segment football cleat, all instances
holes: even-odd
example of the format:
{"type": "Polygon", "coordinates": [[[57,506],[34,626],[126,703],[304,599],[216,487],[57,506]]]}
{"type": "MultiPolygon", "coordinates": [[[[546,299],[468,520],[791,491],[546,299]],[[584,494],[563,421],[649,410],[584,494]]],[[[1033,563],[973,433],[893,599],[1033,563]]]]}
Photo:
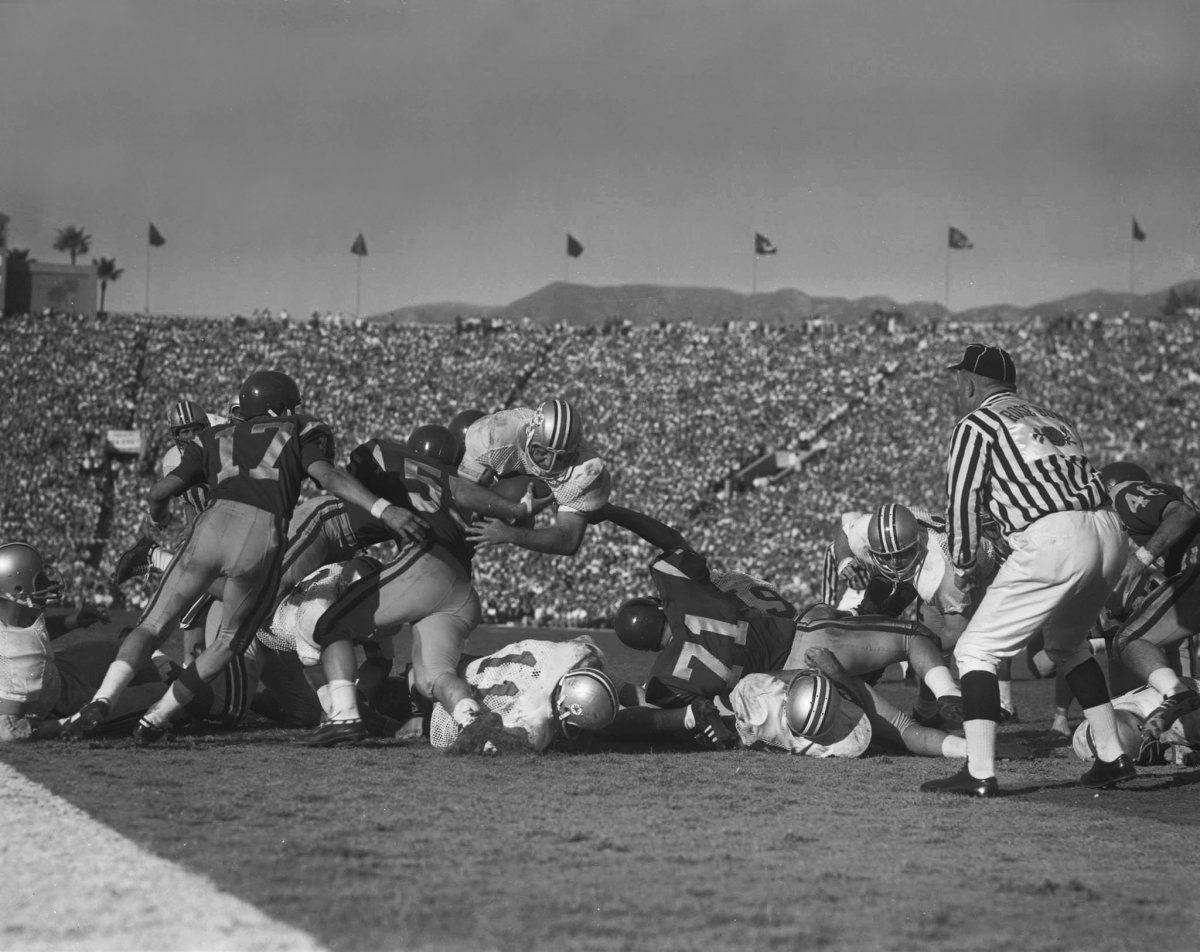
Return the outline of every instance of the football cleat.
{"type": "Polygon", "coordinates": [[[1001,705],[999,723],[1003,724],[1010,723],[1019,723],[1020,719],[1016,707],[1009,708],[1001,705]]]}
{"type": "Polygon", "coordinates": [[[1132,759],[1126,754],[1122,754],[1113,761],[1097,760],[1080,778],[1081,784],[1086,787],[1096,789],[1108,788],[1136,777],[1137,771],[1132,759]]]}
{"type": "Polygon", "coordinates": [[[327,721],[305,739],[302,744],[311,747],[328,747],[343,744],[355,744],[365,739],[369,733],[362,719],[354,719],[342,721],[327,721]]]}
{"type": "Polygon", "coordinates": [[[664,647],[665,638],[669,633],[665,614],[658,598],[636,597],[627,600],[618,608],[613,620],[613,627],[620,641],[628,647],[644,651],[658,651],[664,647]]]}
{"type": "Polygon", "coordinates": [[[1142,728],[1142,736],[1149,740],[1156,740],[1181,717],[1200,708],[1200,694],[1190,687],[1166,697],[1148,716],[1142,728]]]}
{"type": "Polygon", "coordinates": [[[240,390],[238,403],[243,419],[247,420],[266,415],[282,416],[292,413],[302,402],[300,391],[296,381],[287,374],[272,370],[262,370],[250,374],[243,383],[240,390]]]}
{"type": "Polygon", "coordinates": [[[133,578],[139,578],[147,576],[152,568],[151,556],[159,544],[153,539],[143,535],[131,547],[121,554],[111,578],[114,585],[120,585],[133,578]]]}
{"type": "Polygon", "coordinates": [[[402,726],[401,722],[376,710],[367,700],[360,690],[357,695],[359,713],[367,732],[370,736],[382,738],[394,738],[402,726]]]}
{"type": "Polygon", "coordinates": [[[923,551],[919,524],[915,515],[907,507],[896,504],[884,504],[873,513],[868,524],[868,552],[877,569],[885,577],[896,582],[912,580],[922,563],[923,551]]]}
{"type": "Polygon", "coordinates": [[[109,701],[103,698],[97,698],[85,703],[82,708],[65,723],[61,736],[68,740],[77,740],[93,733],[107,717],[110,707],[109,701]]]}
{"type": "Polygon", "coordinates": [[[963,704],[961,696],[946,696],[938,699],[937,703],[941,729],[948,732],[963,730],[963,704]]]}
{"type": "Polygon", "coordinates": [[[167,731],[167,727],[154,724],[142,717],[133,729],[132,734],[135,746],[144,747],[152,745],[164,737],[167,731]]]}
{"type": "Polygon", "coordinates": [[[41,553],[31,545],[22,541],[0,545],[0,597],[28,607],[40,607],[59,600],[62,582],[47,565],[41,553]]]}
{"type": "Polygon", "coordinates": [[[993,798],[999,795],[997,780],[994,776],[982,779],[976,778],[970,774],[968,768],[964,765],[959,772],[947,778],[925,782],[920,787],[921,792],[941,793],[978,798],[993,798]]]}
{"type": "Polygon", "coordinates": [[[735,748],[739,742],[738,734],[725,723],[712,700],[705,699],[693,702],[689,707],[695,720],[695,726],[691,732],[691,738],[696,745],[707,750],[725,750],[735,748]]]}

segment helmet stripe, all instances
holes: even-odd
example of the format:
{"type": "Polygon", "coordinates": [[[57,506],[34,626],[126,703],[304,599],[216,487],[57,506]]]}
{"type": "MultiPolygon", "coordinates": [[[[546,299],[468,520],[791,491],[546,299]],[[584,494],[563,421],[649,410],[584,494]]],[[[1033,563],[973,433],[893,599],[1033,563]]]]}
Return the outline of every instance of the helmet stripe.
{"type": "Polygon", "coordinates": [[[800,732],[803,736],[810,737],[818,735],[824,728],[828,715],[831,700],[830,691],[830,683],[827,678],[818,675],[813,678],[813,700],[800,732]]]}

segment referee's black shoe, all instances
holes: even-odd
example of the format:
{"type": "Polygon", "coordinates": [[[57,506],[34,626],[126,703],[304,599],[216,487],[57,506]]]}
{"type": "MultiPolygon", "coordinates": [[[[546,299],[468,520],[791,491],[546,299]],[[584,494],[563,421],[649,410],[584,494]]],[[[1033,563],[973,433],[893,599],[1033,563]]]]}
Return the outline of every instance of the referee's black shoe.
{"type": "Polygon", "coordinates": [[[1105,788],[1113,786],[1118,783],[1132,779],[1137,776],[1137,771],[1131,758],[1126,754],[1122,754],[1117,758],[1111,761],[1104,761],[1097,758],[1090,769],[1081,776],[1080,781],[1085,787],[1094,788],[1105,788]]]}
{"type": "Polygon", "coordinates": [[[999,792],[997,781],[994,776],[982,779],[976,778],[970,774],[968,769],[965,765],[959,772],[945,779],[929,781],[922,784],[920,788],[921,792],[943,793],[976,798],[992,798],[998,796],[999,792]]]}

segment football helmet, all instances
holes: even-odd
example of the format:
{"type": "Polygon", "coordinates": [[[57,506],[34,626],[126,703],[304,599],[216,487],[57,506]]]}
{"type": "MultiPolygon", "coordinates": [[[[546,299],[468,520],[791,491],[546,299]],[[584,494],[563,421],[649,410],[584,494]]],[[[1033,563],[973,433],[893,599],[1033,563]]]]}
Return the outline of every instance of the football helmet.
{"type": "MultiPolygon", "coordinates": [[[[1128,710],[1117,708],[1114,712],[1116,721],[1118,740],[1123,752],[1136,761],[1142,744],[1141,723],[1137,715],[1128,710]]],[[[1096,760],[1098,756],[1093,731],[1088,721],[1084,720],[1077,728],[1072,739],[1072,749],[1079,759],[1086,762],[1096,760]]]]}
{"type": "Polygon", "coordinates": [[[62,584],[61,580],[46,563],[39,551],[23,541],[0,545],[0,597],[28,607],[40,607],[48,603],[57,601],[60,595],[62,584]]]}
{"type": "Polygon", "coordinates": [[[618,700],[615,686],[607,674],[596,668],[585,667],[570,671],[559,680],[552,697],[553,710],[566,736],[574,736],[577,732],[602,730],[613,723],[620,706],[618,700]]]}
{"type": "Polygon", "coordinates": [[[293,412],[302,401],[298,385],[295,380],[288,375],[279,371],[265,370],[252,373],[244,381],[240,390],[238,403],[243,420],[266,415],[282,416],[293,412]]]}
{"type": "Polygon", "coordinates": [[[195,434],[209,425],[207,413],[199,403],[191,400],[181,400],[168,407],[167,420],[173,438],[177,445],[181,446],[192,440],[195,434]]]}
{"type": "Polygon", "coordinates": [[[667,629],[666,617],[658,598],[636,597],[627,600],[619,607],[614,617],[613,626],[620,641],[628,647],[644,651],[659,651],[663,646],[667,629]]]}
{"type": "Polygon", "coordinates": [[[437,461],[447,466],[456,466],[462,454],[462,447],[449,428],[438,425],[423,425],[416,428],[409,436],[406,444],[409,450],[437,461]]]}
{"type": "Polygon", "coordinates": [[[468,428],[478,420],[488,415],[484,411],[472,408],[459,412],[448,423],[448,428],[461,446],[465,446],[465,435],[468,428]]]}
{"type": "Polygon", "coordinates": [[[919,524],[914,514],[906,507],[896,504],[886,504],[879,507],[871,516],[867,529],[869,555],[882,576],[894,581],[907,581],[914,577],[919,569],[923,552],[919,524]]]}
{"type": "Polygon", "coordinates": [[[540,404],[528,425],[525,450],[534,466],[543,474],[557,474],[567,469],[575,463],[582,438],[582,418],[566,400],[553,399],[540,404]]]}
{"type": "Polygon", "coordinates": [[[784,717],[788,728],[794,735],[816,741],[833,725],[840,698],[832,680],[824,674],[814,671],[804,671],[797,674],[788,685],[784,707],[784,717]]]}
{"type": "Polygon", "coordinates": [[[1145,482],[1150,480],[1149,474],[1142,466],[1130,461],[1114,461],[1101,468],[1099,474],[1106,488],[1110,488],[1119,483],[1131,481],[1145,482]]]}

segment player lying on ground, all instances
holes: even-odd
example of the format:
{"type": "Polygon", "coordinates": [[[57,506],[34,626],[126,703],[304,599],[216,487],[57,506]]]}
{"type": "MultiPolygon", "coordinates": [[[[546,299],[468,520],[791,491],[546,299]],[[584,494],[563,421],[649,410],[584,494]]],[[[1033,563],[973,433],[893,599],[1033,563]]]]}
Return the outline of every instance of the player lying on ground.
{"type": "Polygon", "coordinates": [[[653,737],[687,731],[703,746],[733,746],[736,738],[721,723],[712,700],[728,693],[747,674],[784,670],[801,666],[794,659],[808,647],[837,643],[856,673],[870,673],[902,659],[912,662],[918,673],[951,713],[957,689],[934,639],[916,623],[882,618],[838,621],[839,630],[831,636],[815,623],[798,629],[794,606],[765,582],[737,575],[712,577],[707,562],[678,531],[645,514],[607,503],[594,516],[624,527],[661,550],[649,567],[659,597],[631,599],[622,605],[613,620],[618,635],[629,647],[658,652],[643,689],[623,688],[622,700],[625,705],[612,729],[627,736],[653,737]]]}
{"type": "MultiPolygon", "coordinates": [[[[1140,766],[1171,764],[1200,767],[1200,710],[1187,713],[1174,720],[1155,740],[1147,740],[1143,735],[1143,727],[1147,719],[1153,715],[1161,703],[1161,693],[1147,684],[1112,699],[1118,722],[1118,732],[1123,750],[1140,766]]],[[[1097,757],[1094,736],[1086,721],[1079,725],[1073,735],[1072,746],[1077,756],[1085,762],[1094,761],[1097,757]]],[[[1200,690],[1200,680],[1186,677],[1182,682],[1192,690],[1200,690]]]]}
{"type": "Polygon", "coordinates": [[[806,650],[803,670],[747,675],[733,689],[729,698],[739,739],[747,748],[777,750],[804,756],[856,758],[864,754],[873,743],[891,751],[904,750],[921,756],[966,758],[966,740],[935,728],[921,726],[857,676],[848,672],[829,648],[813,647],[806,650]]]}

